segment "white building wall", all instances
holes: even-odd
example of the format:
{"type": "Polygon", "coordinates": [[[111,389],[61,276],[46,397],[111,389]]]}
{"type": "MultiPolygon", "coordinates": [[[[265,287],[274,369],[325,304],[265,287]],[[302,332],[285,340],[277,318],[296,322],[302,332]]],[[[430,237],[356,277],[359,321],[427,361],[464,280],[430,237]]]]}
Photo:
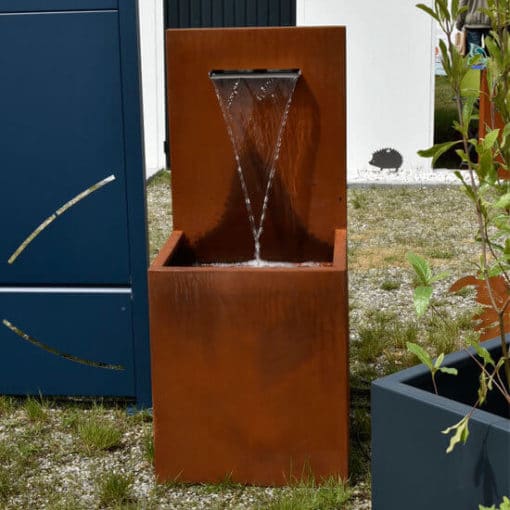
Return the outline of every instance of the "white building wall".
{"type": "Polygon", "coordinates": [[[164,65],[164,50],[163,41],[164,37],[163,0],[139,0],[139,7],[142,86],[144,125],[145,155],[147,178],[166,165],[164,150],[165,130],[164,65]]]}
{"type": "Polygon", "coordinates": [[[403,155],[403,166],[397,175],[406,175],[409,180],[420,180],[420,174],[430,173],[430,160],[425,160],[416,155],[416,151],[431,146],[433,139],[433,35],[434,31],[431,19],[416,7],[413,0],[297,0],[297,24],[313,26],[322,25],[345,25],[347,29],[347,94],[348,178],[351,182],[358,180],[378,180],[378,175],[385,181],[391,175],[389,171],[382,172],[369,164],[373,152],[383,148],[393,148],[403,155]]]}
{"type": "MultiPolygon", "coordinates": [[[[416,150],[431,146],[433,140],[434,30],[431,19],[416,8],[413,0],[297,0],[297,25],[345,25],[347,29],[347,69],[348,153],[348,181],[400,180],[401,176],[408,180],[420,180],[430,173],[430,162],[417,156],[416,150]],[[395,148],[403,157],[403,166],[395,176],[389,171],[382,171],[369,164],[372,153],[383,148],[395,148]]],[[[165,166],[164,144],[165,132],[163,0],[139,0],[142,68],[142,86],[144,109],[146,169],[148,177],[165,166]]]]}

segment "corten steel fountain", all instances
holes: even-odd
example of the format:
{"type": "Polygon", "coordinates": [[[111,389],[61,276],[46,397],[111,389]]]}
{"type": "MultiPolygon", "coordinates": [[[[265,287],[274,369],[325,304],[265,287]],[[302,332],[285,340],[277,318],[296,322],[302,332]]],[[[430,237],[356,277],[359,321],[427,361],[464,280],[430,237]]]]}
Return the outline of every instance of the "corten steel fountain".
{"type": "Polygon", "coordinates": [[[167,63],[174,230],[149,271],[156,473],[160,481],[215,482],[228,478],[235,482],[277,486],[305,477],[347,476],[348,450],[348,325],[346,256],[345,31],[344,27],[300,28],[173,30],[167,31],[167,63]]]}

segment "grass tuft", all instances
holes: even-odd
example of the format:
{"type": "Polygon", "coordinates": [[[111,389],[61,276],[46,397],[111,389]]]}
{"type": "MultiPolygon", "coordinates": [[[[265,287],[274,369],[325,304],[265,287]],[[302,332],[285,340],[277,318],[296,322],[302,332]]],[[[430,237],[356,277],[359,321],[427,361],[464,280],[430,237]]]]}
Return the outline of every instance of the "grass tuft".
{"type": "Polygon", "coordinates": [[[143,444],[144,456],[145,460],[151,464],[154,464],[154,443],[152,429],[146,432],[143,438],[143,444]]]}
{"type": "Polygon", "coordinates": [[[45,422],[48,418],[47,409],[47,403],[41,398],[37,399],[30,396],[25,400],[23,407],[27,417],[29,421],[37,423],[45,422]]]}
{"type": "Polygon", "coordinates": [[[88,454],[91,454],[114,449],[120,446],[122,437],[122,431],[115,423],[108,421],[94,413],[85,419],[77,422],[77,433],[84,451],[88,454]]]}
{"type": "Polygon", "coordinates": [[[391,279],[388,279],[383,281],[380,287],[382,290],[387,291],[391,291],[399,289],[401,285],[401,283],[395,280],[391,279]]]}
{"type": "Polygon", "coordinates": [[[130,476],[118,473],[111,472],[98,479],[98,489],[99,503],[101,508],[117,508],[122,505],[124,507],[135,503],[135,499],[132,492],[133,478],[130,476]]]}
{"type": "Polygon", "coordinates": [[[259,507],[260,510],[339,510],[345,509],[345,503],[349,500],[350,496],[349,490],[346,484],[341,480],[334,478],[330,478],[317,486],[313,481],[307,482],[302,482],[297,485],[281,491],[276,498],[269,502],[263,507],[259,507]]]}
{"type": "Polygon", "coordinates": [[[1,396],[0,394],[0,417],[8,416],[13,413],[16,408],[16,404],[14,399],[11,397],[5,396],[1,396]]]}

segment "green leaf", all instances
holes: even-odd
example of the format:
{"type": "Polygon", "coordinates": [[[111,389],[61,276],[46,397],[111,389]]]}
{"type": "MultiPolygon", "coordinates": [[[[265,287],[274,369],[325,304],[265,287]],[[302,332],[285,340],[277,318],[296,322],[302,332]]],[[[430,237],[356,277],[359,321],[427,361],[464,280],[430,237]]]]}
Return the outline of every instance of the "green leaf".
{"type": "Polygon", "coordinates": [[[453,432],[449,445],[445,453],[451,453],[457,444],[461,443],[465,444],[469,436],[469,429],[468,425],[469,421],[469,416],[465,416],[463,419],[456,424],[442,431],[443,434],[449,434],[453,432]]]}
{"type": "Polygon", "coordinates": [[[418,155],[425,158],[429,158],[432,157],[432,167],[436,162],[440,156],[456,145],[462,143],[461,139],[456,141],[453,141],[437,144],[432,147],[428,149],[418,151],[418,155]]]}
{"type": "Polygon", "coordinates": [[[440,366],[439,371],[450,375],[458,375],[458,371],[456,368],[450,367],[441,367],[440,366]]]}
{"type": "Polygon", "coordinates": [[[507,194],[502,195],[495,204],[495,207],[503,209],[508,209],[510,206],[510,193],[505,193],[507,194]]]}
{"type": "Polygon", "coordinates": [[[477,354],[483,361],[485,366],[489,365],[491,366],[495,366],[495,362],[488,350],[481,346],[476,339],[469,340],[469,345],[474,349],[477,354]]]}
{"type": "Polygon", "coordinates": [[[464,103],[462,111],[463,126],[465,126],[464,131],[467,139],[469,133],[469,129],[468,129],[472,119],[474,106],[479,96],[479,90],[475,90],[473,94],[468,97],[464,99],[464,103]]]}
{"type": "Polygon", "coordinates": [[[451,18],[450,13],[448,9],[448,5],[446,1],[444,0],[435,0],[436,9],[440,14],[442,18],[448,21],[450,21],[451,18]]]}
{"type": "Polygon", "coordinates": [[[419,359],[421,363],[425,364],[431,371],[434,369],[432,359],[428,353],[419,345],[411,342],[406,342],[407,350],[413,354],[419,359]]]}
{"type": "Polygon", "coordinates": [[[430,283],[434,283],[438,281],[440,281],[450,276],[450,272],[449,271],[445,271],[433,276],[430,280],[430,283]]]}
{"type": "Polygon", "coordinates": [[[418,317],[423,316],[429,306],[433,291],[432,287],[428,286],[419,286],[414,290],[414,294],[413,298],[416,312],[418,317]]]}
{"type": "MultiPolygon", "coordinates": [[[[499,510],[510,510],[510,500],[509,498],[505,496],[499,508],[499,510]]],[[[482,505],[479,505],[479,510],[498,510],[494,504],[490,507],[486,507],[482,505]]]]}
{"type": "Polygon", "coordinates": [[[416,7],[420,9],[436,20],[439,21],[439,18],[437,14],[429,7],[423,4],[417,4],[416,7]]]}
{"type": "Polygon", "coordinates": [[[441,366],[443,362],[445,357],[444,353],[441,353],[437,358],[434,363],[434,367],[436,371],[438,370],[441,372],[452,375],[457,375],[458,373],[457,369],[456,368],[444,367],[441,366]]]}
{"type": "Polygon", "coordinates": [[[419,280],[422,285],[429,285],[430,281],[432,277],[432,272],[430,267],[427,261],[422,257],[411,252],[406,253],[406,258],[413,268],[419,280]]]}
{"type": "Polygon", "coordinates": [[[483,405],[486,400],[488,391],[489,390],[488,385],[487,376],[486,374],[483,370],[480,375],[480,381],[478,391],[478,403],[480,406],[483,405]]]}
{"type": "Polygon", "coordinates": [[[487,150],[492,148],[496,142],[498,138],[500,130],[498,129],[489,130],[482,142],[483,148],[487,150]]]}

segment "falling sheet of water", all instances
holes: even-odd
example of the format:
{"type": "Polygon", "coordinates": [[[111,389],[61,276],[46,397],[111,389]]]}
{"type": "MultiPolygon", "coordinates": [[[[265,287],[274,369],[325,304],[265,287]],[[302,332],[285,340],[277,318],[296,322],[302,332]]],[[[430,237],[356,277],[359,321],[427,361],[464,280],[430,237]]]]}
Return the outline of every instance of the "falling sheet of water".
{"type": "Polygon", "coordinates": [[[267,72],[250,75],[235,73],[231,75],[227,73],[215,77],[211,76],[233,148],[237,169],[254,243],[254,268],[260,263],[261,239],[273,181],[280,152],[284,133],[294,92],[300,72],[278,73],[267,72]],[[252,157],[255,151],[262,173],[266,175],[262,205],[258,216],[254,210],[254,200],[257,190],[250,189],[247,181],[245,157],[252,157]],[[268,107],[272,117],[277,119],[274,133],[270,128],[270,118],[265,117],[262,122],[257,123],[255,112],[268,107]],[[269,139],[269,135],[275,138],[269,139]]]}

